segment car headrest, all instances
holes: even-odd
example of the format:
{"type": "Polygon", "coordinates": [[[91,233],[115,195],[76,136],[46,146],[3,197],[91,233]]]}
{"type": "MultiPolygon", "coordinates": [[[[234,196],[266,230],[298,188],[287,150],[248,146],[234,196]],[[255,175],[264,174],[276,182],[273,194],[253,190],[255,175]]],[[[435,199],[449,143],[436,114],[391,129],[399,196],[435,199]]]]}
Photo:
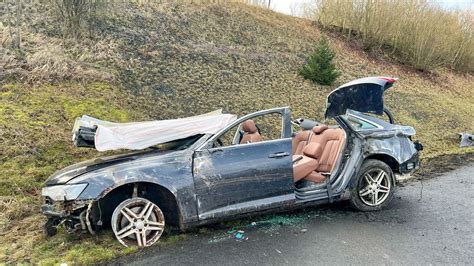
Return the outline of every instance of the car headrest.
{"type": "Polygon", "coordinates": [[[320,134],[327,129],[328,129],[328,126],[326,125],[319,125],[314,127],[313,127],[312,131],[316,134],[320,134]]]}
{"type": "Polygon", "coordinates": [[[305,131],[294,132],[293,135],[295,136],[293,136],[295,140],[302,141],[308,140],[309,135],[310,131],[309,130],[305,130],[305,131]]]}
{"type": "Polygon", "coordinates": [[[242,126],[242,130],[246,133],[252,134],[253,133],[257,132],[257,128],[253,120],[250,119],[243,122],[242,126]]]}

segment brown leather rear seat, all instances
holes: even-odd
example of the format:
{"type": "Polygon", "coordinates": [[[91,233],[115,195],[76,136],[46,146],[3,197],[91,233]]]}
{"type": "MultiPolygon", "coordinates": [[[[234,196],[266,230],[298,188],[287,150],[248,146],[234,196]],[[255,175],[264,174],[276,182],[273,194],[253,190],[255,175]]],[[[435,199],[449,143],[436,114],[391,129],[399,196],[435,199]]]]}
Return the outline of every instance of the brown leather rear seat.
{"type": "Polygon", "coordinates": [[[304,130],[306,131],[301,131],[296,133],[292,140],[292,154],[295,155],[302,155],[303,153],[303,149],[307,144],[310,137],[311,131],[312,130],[304,130]]]}
{"type": "Polygon", "coordinates": [[[294,183],[304,178],[312,172],[318,167],[318,162],[317,158],[321,157],[323,151],[319,144],[320,143],[308,143],[303,150],[303,155],[293,155],[293,171],[294,183]]]}
{"type": "MultiPolygon", "coordinates": [[[[322,182],[327,178],[321,173],[329,173],[332,171],[342,149],[345,139],[345,132],[340,128],[329,128],[325,125],[314,126],[313,131],[306,134],[309,134],[308,138],[307,145],[302,148],[303,155],[298,155],[298,150],[304,141],[299,139],[293,141],[294,146],[293,161],[297,160],[293,165],[294,182],[303,179],[318,183],[322,182]],[[298,159],[303,156],[299,161],[298,159]]],[[[299,135],[297,134],[295,138],[299,135]]]]}
{"type": "Polygon", "coordinates": [[[306,180],[312,181],[317,183],[322,182],[327,178],[322,173],[331,173],[338,159],[345,142],[345,135],[344,131],[340,128],[329,128],[326,126],[317,126],[313,131],[315,134],[310,138],[310,143],[314,142],[319,143],[323,150],[322,154],[318,159],[318,166],[315,170],[305,177],[306,180]]]}

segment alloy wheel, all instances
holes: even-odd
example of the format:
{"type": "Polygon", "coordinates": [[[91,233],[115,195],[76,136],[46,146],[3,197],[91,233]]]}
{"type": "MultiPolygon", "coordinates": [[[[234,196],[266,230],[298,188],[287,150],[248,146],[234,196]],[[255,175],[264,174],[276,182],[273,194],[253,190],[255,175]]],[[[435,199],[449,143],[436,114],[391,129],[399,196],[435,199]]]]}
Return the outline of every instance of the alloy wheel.
{"type": "Polygon", "coordinates": [[[145,247],[154,244],[161,236],[164,230],[165,224],[164,216],[160,208],[152,202],[143,198],[136,197],[124,201],[116,207],[112,216],[112,228],[118,241],[125,246],[134,246],[145,247]]]}
{"type": "Polygon", "coordinates": [[[376,206],[382,204],[388,197],[392,188],[388,173],[381,169],[373,169],[365,174],[363,177],[362,183],[358,192],[359,196],[363,203],[369,206],[376,206]]]}

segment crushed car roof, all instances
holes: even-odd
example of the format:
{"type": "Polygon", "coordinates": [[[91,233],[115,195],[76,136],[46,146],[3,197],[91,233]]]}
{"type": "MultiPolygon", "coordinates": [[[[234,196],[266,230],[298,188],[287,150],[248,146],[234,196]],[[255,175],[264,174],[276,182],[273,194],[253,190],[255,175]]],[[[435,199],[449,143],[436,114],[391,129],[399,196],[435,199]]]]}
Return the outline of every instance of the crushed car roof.
{"type": "Polygon", "coordinates": [[[85,115],[80,118],[76,119],[73,131],[73,140],[77,147],[81,139],[91,137],[93,138],[91,147],[95,147],[98,151],[103,151],[123,149],[138,150],[150,147],[175,140],[181,139],[200,134],[214,134],[238,118],[232,114],[223,114],[221,109],[215,111],[201,115],[184,118],[165,120],[125,123],[116,123],[101,120],[85,115]]]}

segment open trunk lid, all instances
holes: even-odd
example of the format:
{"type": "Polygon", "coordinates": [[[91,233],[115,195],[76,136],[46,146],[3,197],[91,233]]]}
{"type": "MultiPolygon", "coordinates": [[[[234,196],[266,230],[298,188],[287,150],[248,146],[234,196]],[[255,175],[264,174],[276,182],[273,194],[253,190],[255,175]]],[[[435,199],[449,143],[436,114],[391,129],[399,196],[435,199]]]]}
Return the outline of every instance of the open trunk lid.
{"type": "Polygon", "coordinates": [[[368,77],[355,80],[345,84],[337,88],[330,93],[327,98],[327,103],[325,117],[328,118],[332,118],[346,113],[347,109],[349,109],[365,113],[371,113],[379,115],[383,115],[384,108],[383,97],[384,91],[391,87],[397,79],[388,77],[368,77]]]}

